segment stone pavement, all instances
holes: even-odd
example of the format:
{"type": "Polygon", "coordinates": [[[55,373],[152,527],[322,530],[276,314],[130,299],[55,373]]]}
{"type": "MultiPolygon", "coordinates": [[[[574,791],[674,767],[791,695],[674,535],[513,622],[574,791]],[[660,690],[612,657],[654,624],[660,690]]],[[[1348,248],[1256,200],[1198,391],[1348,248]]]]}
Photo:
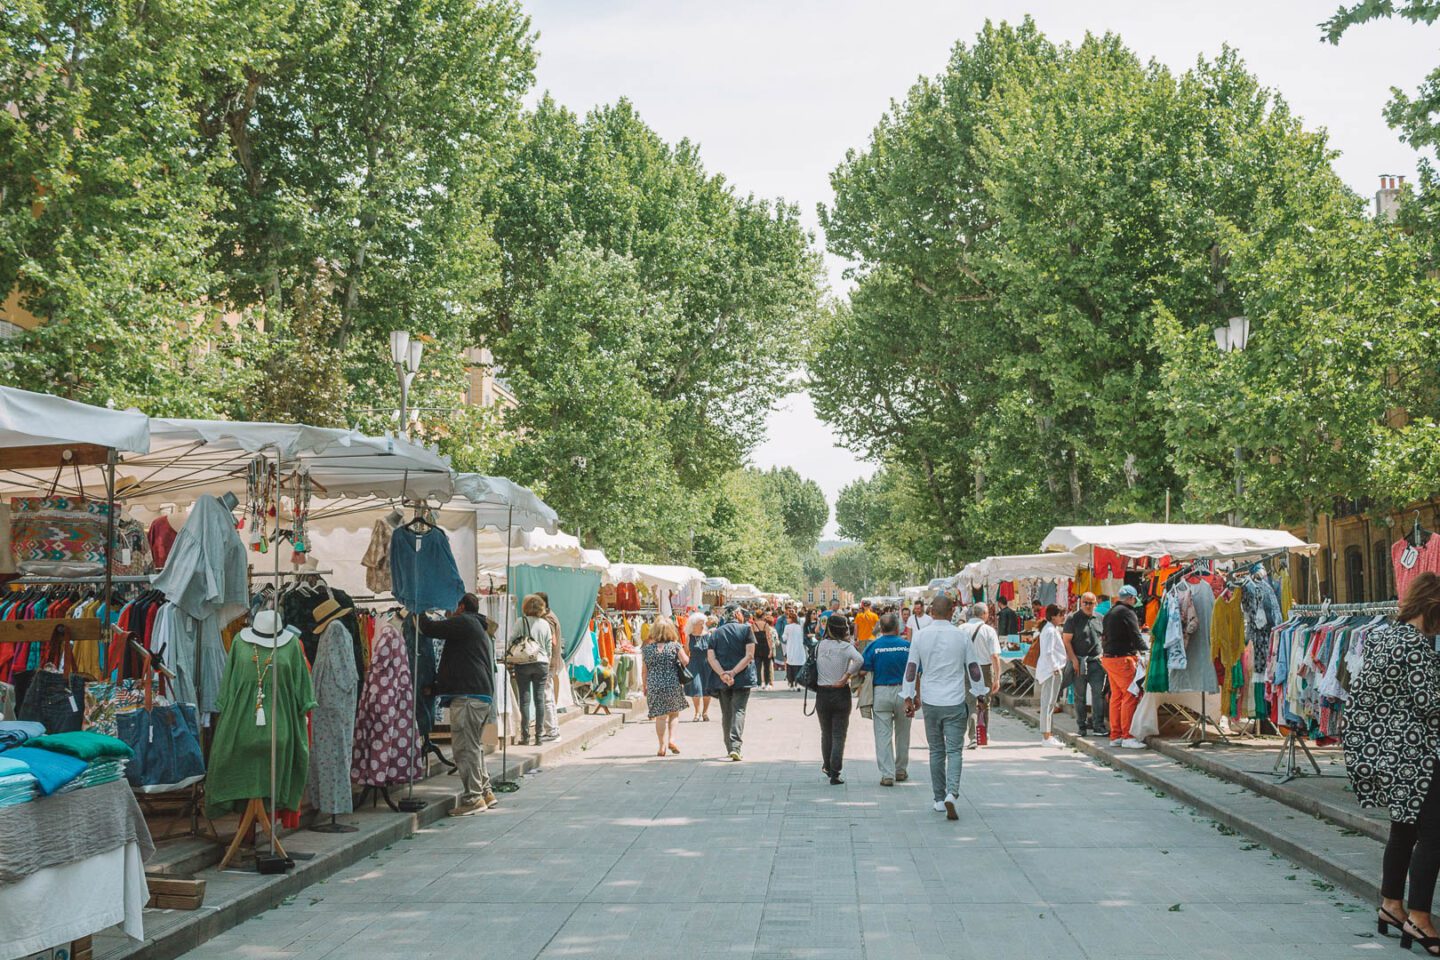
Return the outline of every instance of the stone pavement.
{"type": "Polygon", "coordinates": [[[1394,948],[1374,934],[1373,912],[1322,879],[1072,750],[1042,748],[1030,727],[995,715],[990,747],[968,752],[959,823],[931,811],[922,726],[916,723],[909,784],[880,788],[868,722],[853,714],[846,786],[832,787],[819,771],[817,721],[802,716],[799,696],[775,693],[752,696],[743,763],[722,760],[718,723],[680,725],[681,757],[655,758],[653,726],[637,723],[565,764],[526,780],[490,814],[440,821],[185,955],[196,960],[423,960],[427,958],[721,958],[1091,958],[1339,958],[1394,948]]]}

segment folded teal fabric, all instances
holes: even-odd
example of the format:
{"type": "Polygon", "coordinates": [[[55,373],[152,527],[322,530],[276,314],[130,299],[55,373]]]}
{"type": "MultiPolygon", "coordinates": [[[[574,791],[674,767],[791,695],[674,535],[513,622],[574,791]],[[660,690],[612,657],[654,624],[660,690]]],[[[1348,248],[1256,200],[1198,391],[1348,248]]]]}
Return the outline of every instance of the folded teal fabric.
{"type": "Polygon", "coordinates": [[[29,773],[29,767],[22,761],[6,757],[4,754],[0,754],[0,778],[29,773]]]}
{"type": "Polygon", "coordinates": [[[104,759],[132,759],[135,752],[126,744],[117,738],[88,731],[75,731],[37,737],[26,742],[24,746],[54,751],[86,761],[104,759]]]}
{"type": "Polygon", "coordinates": [[[48,796],[78,777],[88,768],[87,762],[65,754],[26,746],[13,748],[4,752],[0,757],[21,761],[39,783],[41,794],[48,796]]]}

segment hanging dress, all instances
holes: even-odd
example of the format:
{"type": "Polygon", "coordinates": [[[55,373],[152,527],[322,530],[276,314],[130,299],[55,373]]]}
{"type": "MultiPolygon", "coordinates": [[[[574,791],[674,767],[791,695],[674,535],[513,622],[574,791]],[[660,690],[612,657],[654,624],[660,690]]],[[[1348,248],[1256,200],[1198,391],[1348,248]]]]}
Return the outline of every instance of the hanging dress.
{"type": "Polygon", "coordinates": [[[350,777],[355,784],[381,786],[412,782],[420,776],[419,748],[410,671],[405,645],[397,622],[391,618],[378,625],[372,655],[371,667],[367,674],[357,713],[350,777]]]}
{"type": "Polygon", "coordinates": [[[292,638],[276,648],[253,644],[237,636],[231,646],[217,703],[219,715],[211,748],[205,790],[207,815],[214,817],[242,809],[249,799],[271,797],[271,736],[275,738],[275,801],[279,810],[299,810],[309,766],[309,749],[305,717],[315,706],[311,676],[298,640],[292,638]],[[264,680],[264,693],[259,699],[265,723],[260,725],[256,708],[258,679],[264,680]]]}
{"type": "Polygon", "coordinates": [[[312,716],[312,739],[306,799],[323,814],[348,814],[353,810],[350,765],[355,726],[356,700],[359,677],[353,655],[353,641],[346,627],[338,620],[327,626],[319,638],[313,673],[313,683],[317,705],[312,716]]]}

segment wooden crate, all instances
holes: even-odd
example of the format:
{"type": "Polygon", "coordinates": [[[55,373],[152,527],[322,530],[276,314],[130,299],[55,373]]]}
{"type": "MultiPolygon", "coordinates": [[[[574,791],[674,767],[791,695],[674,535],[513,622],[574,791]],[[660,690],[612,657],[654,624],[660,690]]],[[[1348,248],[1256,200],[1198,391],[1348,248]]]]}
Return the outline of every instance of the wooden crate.
{"type": "Polygon", "coordinates": [[[71,960],[93,960],[93,941],[92,936],[88,935],[71,942],[71,960]]]}
{"type": "Polygon", "coordinates": [[[150,891],[150,898],[146,906],[162,909],[194,910],[203,905],[206,882],[202,879],[183,878],[147,875],[147,885],[150,891]]]}

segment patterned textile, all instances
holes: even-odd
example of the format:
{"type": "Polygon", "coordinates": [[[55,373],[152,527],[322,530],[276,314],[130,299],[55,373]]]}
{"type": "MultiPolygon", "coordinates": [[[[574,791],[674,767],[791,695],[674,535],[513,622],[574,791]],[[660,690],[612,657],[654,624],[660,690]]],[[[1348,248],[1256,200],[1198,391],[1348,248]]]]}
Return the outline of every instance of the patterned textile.
{"type": "Polygon", "coordinates": [[[372,650],[371,666],[360,699],[356,720],[350,779],[358,785],[376,786],[411,782],[420,778],[419,737],[416,722],[410,669],[404,639],[394,619],[379,625],[372,650]]]}
{"type": "Polygon", "coordinates": [[[1367,639],[1363,666],[1351,687],[1346,724],[1342,739],[1347,769],[1354,792],[1363,807],[1387,807],[1392,822],[1415,823],[1430,786],[1440,745],[1440,659],[1431,640],[1410,624],[1399,624],[1376,632],[1367,639]]]}
{"type": "Polygon", "coordinates": [[[142,708],[144,701],[144,679],[125,679],[117,682],[103,681],[86,683],[83,729],[108,736],[118,736],[117,715],[142,708]]]}
{"type": "Polygon", "coordinates": [[[317,706],[312,713],[310,763],[306,797],[322,814],[347,814],[352,812],[350,762],[354,741],[356,694],[359,681],[352,650],[352,637],[340,621],[332,621],[320,636],[312,676],[317,706]]]}
{"type": "MultiPolygon", "coordinates": [[[[19,572],[28,575],[61,576],[90,576],[102,574],[107,566],[105,545],[110,505],[105,501],[76,497],[12,498],[11,555],[19,572]]],[[[115,574],[142,574],[150,568],[150,550],[143,526],[123,512],[117,515],[115,533],[119,551],[114,569],[115,574]]]]}

